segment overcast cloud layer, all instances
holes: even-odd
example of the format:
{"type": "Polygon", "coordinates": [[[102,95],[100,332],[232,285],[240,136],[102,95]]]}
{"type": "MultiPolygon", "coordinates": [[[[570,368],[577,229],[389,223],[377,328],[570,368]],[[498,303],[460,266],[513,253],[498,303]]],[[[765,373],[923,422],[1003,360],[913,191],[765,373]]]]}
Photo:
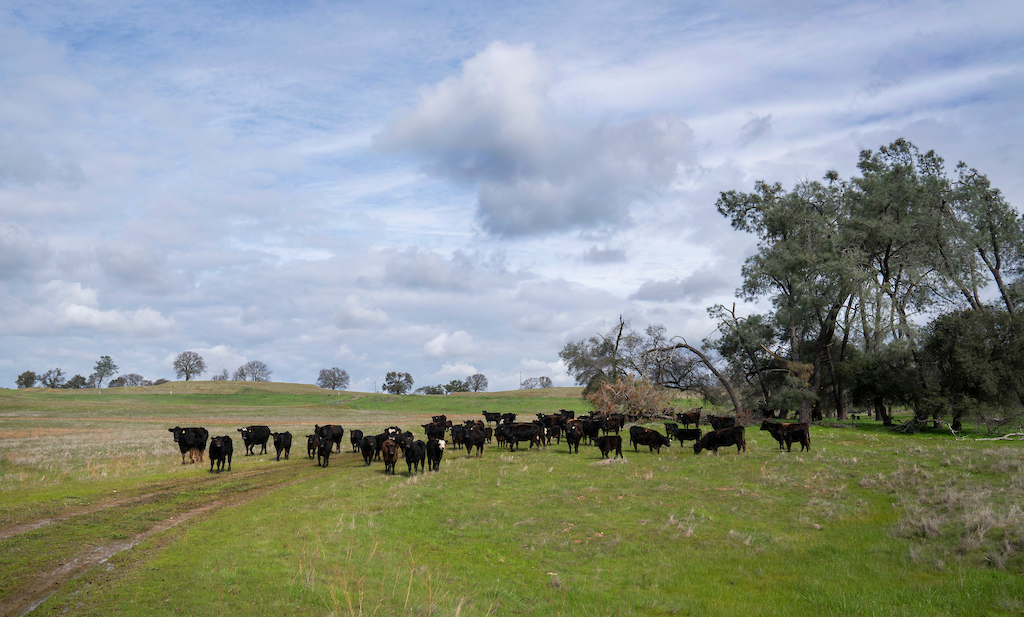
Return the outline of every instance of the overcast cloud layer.
{"type": "Polygon", "coordinates": [[[352,390],[374,390],[389,370],[410,371],[419,387],[484,372],[493,390],[516,389],[520,378],[549,375],[556,385],[572,385],[556,355],[565,343],[603,331],[621,314],[639,327],[657,322],[695,342],[712,333],[706,307],[733,301],[741,267],[755,240],[733,231],[713,207],[720,190],[750,190],[757,179],[791,185],[833,169],[850,177],[861,149],[875,149],[899,137],[984,171],[1018,209],[1024,202],[1024,156],[1024,11],[1018,2],[773,3],[771,10],[748,2],[443,4],[313,3],[154,3],[0,3],[0,387],[11,387],[24,370],[89,374],[100,355],[111,355],[122,371],[173,379],[172,358],[188,348],[204,355],[212,374],[256,359],[268,363],[275,381],[314,382],[320,369],[337,365],[352,374],[352,390]]]}

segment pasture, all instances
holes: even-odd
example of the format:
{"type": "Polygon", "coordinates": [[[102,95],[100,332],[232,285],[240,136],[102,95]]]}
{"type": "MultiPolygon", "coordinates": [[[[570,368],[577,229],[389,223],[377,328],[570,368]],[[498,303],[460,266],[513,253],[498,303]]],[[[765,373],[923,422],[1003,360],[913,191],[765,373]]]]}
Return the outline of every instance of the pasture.
{"type": "Polygon", "coordinates": [[[400,458],[395,476],[385,475],[380,461],[367,468],[349,445],[348,430],[372,432],[393,424],[422,437],[420,425],[441,412],[453,420],[482,419],[481,410],[532,414],[589,410],[574,388],[429,397],[325,392],[312,385],[198,382],[154,387],[72,391],[0,390],[0,615],[66,615],[702,615],[1021,615],[1024,608],[1024,442],[976,441],[969,425],[960,441],[945,433],[898,436],[867,420],[848,426],[813,426],[810,453],[781,452],[769,434],[747,426],[748,452],[693,455],[692,442],[653,454],[624,445],[625,460],[604,460],[592,445],[570,455],[565,444],[514,452],[489,444],[480,459],[448,446],[439,472],[409,476],[400,458]],[[212,435],[231,435],[235,445],[231,471],[209,474],[209,462],[185,466],[167,428],[204,425],[212,435]],[[276,462],[273,453],[246,457],[237,428],[259,423],[295,436],[290,459],[276,462]],[[344,425],[346,437],[325,470],[306,458],[306,434],[326,422],[344,425]]]}

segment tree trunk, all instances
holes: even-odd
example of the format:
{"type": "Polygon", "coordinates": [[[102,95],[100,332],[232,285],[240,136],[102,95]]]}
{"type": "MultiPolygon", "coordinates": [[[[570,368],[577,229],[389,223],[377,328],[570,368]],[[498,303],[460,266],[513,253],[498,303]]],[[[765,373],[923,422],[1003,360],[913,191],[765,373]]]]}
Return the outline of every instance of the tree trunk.
{"type": "Polygon", "coordinates": [[[729,383],[713,364],[708,357],[699,350],[691,346],[685,341],[669,347],[654,348],[646,352],[652,352],[669,351],[681,348],[686,349],[697,355],[709,370],[715,375],[726,390],[733,403],[735,412],[739,413],[742,409],[740,402],[729,383]]]}

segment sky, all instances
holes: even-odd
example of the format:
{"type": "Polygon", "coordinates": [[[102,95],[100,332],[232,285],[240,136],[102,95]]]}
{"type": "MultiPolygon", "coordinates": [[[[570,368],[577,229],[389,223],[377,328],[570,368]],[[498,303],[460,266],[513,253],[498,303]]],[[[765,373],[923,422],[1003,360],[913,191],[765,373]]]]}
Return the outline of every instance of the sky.
{"type": "Polygon", "coordinates": [[[771,2],[338,2],[0,1],[0,387],[13,388],[19,373],[57,368],[88,377],[100,356],[110,355],[122,372],[174,380],[173,359],[185,349],[201,353],[211,375],[255,359],[265,362],[277,382],[315,383],[321,368],[340,367],[351,375],[351,391],[378,391],[389,371],[409,372],[418,388],[484,373],[491,391],[516,389],[523,378],[549,376],[555,385],[574,385],[557,356],[566,343],[606,332],[621,315],[639,330],[654,323],[694,344],[715,333],[707,307],[737,302],[740,315],[759,310],[736,300],[742,262],[756,250],[756,238],[733,230],[714,205],[722,190],[751,191],[757,179],[791,186],[833,170],[855,176],[858,153],[904,138],[945,158],[949,172],[960,160],[986,174],[1018,210],[1024,203],[1024,3],[1004,2],[771,2]]]}

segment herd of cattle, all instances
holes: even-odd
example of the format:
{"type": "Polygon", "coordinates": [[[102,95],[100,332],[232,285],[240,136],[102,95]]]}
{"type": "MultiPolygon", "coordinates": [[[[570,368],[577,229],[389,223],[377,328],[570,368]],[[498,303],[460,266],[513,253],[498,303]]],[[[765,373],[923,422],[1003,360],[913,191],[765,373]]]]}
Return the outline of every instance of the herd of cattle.
{"type": "MultiPolygon", "coordinates": [[[[411,475],[428,469],[437,471],[448,443],[472,456],[475,447],[478,458],[482,454],[484,445],[496,443],[515,452],[523,441],[529,443],[529,448],[548,446],[553,439],[559,445],[564,437],[570,452],[578,453],[580,443],[595,445],[603,457],[623,458],[621,431],[630,420],[622,414],[590,414],[576,418],[573,411],[563,410],[556,414],[536,413],[537,419],[529,422],[517,422],[517,414],[482,412],[484,420],[467,420],[460,424],[453,423],[443,415],[433,416],[430,423],[421,425],[428,441],[415,439],[414,435],[395,426],[389,427],[379,434],[369,435],[358,429],[349,431],[352,452],[360,452],[366,467],[376,460],[383,460],[385,472],[394,475],[400,451],[411,475]]],[[[746,451],[745,428],[736,424],[736,417],[704,415],[698,410],[675,414],[676,422],[664,422],[665,433],[635,424],[629,427],[630,444],[637,453],[640,446],[647,446],[650,452],[660,453],[661,447],[669,447],[672,441],[694,441],[693,450],[696,455],[707,449],[717,454],[720,447],[736,446],[737,452],[746,451]],[[704,433],[699,426],[702,419],[711,427],[704,433]]],[[[202,462],[209,442],[210,472],[230,469],[234,443],[229,435],[210,437],[203,427],[175,428],[169,429],[180,449],[183,462],[202,462]]],[[[331,452],[340,452],[345,430],[342,425],[316,425],[313,433],[307,436],[307,456],[322,467],[328,467],[331,452]]],[[[267,442],[272,440],[278,462],[282,453],[287,461],[292,444],[291,432],[275,433],[266,426],[255,425],[239,429],[247,456],[256,455],[255,446],[261,446],[260,454],[267,453],[267,442]]],[[[787,423],[765,420],[759,429],[767,432],[789,452],[793,443],[800,443],[801,451],[810,450],[810,426],[806,423],[787,423]]]]}

